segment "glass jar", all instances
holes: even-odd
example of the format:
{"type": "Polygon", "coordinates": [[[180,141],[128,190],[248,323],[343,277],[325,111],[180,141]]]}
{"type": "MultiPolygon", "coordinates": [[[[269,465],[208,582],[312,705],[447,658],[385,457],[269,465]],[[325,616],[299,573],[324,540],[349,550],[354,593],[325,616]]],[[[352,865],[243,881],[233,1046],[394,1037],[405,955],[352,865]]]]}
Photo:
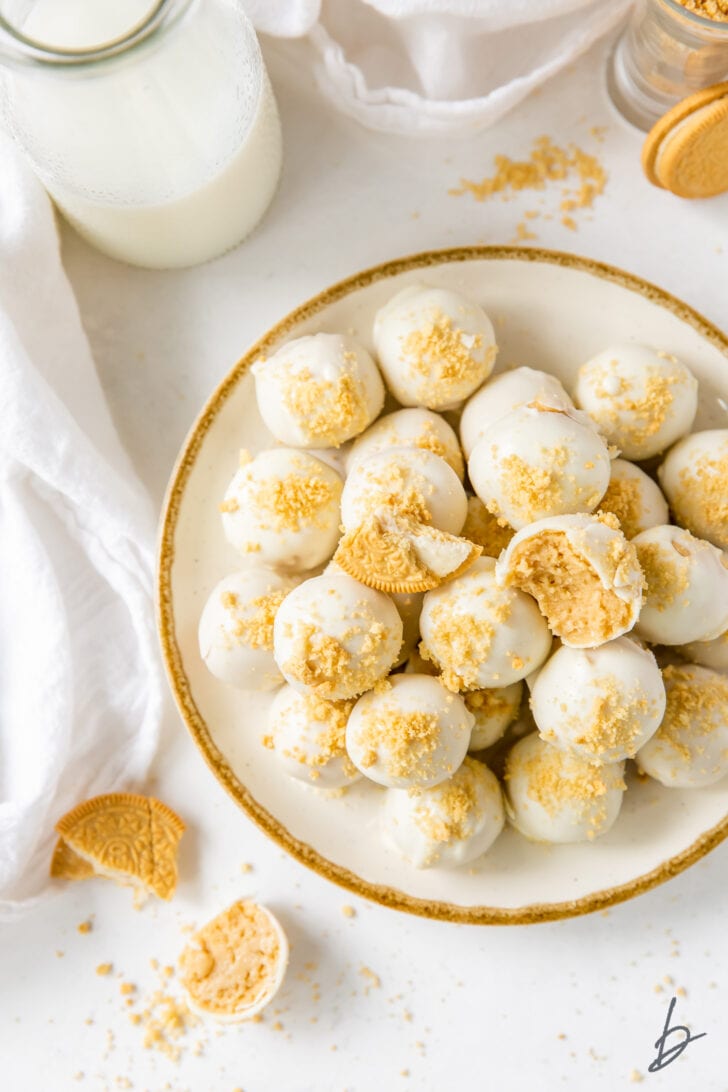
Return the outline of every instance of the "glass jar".
{"type": "Polygon", "coordinates": [[[691,93],[728,79],[728,23],[711,19],[688,10],[675,0],[638,0],[628,24],[613,53],[608,70],[608,85],[611,98],[621,113],[636,126],[646,131],[671,107],[691,93]]]}
{"type": "Polygon", "coordinates": [[[0,0],[0,103],[5,126],[23,150],[61,212],[89,242],[111,256],[142,266],[164,268],[192,265],[214,257],[240,242],[261,219],[275,191],[281,167],[281,132],[276,105],[255,33],[237,0],[157,0],[87,0],[0,0]]]}

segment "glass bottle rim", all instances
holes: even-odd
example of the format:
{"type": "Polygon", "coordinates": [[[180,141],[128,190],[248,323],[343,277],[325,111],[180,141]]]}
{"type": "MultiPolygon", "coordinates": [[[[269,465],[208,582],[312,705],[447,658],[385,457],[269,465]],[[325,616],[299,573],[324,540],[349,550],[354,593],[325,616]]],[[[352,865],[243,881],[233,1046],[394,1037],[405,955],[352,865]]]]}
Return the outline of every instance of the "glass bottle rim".
{"type": "Polygon", "coordinates": [[[718,20],[700,14],[687,8],[677,0],[659,0],[665,7],[675,14],[680,16],[697,27],[707,30],[722,32],[728,36],[728,21],[718,20]]]}
{"type": "Polygon", "coordinates": [[[14,65],[28,66],[49,70],[85,70],[125,56],[143,46],[156,41],[183,18],[194,0],[156,0],[142,19],[122,34],[97,46],[75,49],[55,47],[26,35],[0,12],[0,65],[4,62],[14,65]]]}

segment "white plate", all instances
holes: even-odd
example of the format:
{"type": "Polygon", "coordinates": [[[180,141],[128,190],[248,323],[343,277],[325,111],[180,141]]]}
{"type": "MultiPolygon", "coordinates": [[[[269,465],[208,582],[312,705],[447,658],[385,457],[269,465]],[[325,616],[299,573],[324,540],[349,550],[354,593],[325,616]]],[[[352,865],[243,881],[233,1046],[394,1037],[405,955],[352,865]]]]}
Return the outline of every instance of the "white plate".
{"type": "Polygon", "coordinates": [[[294,856],[328,878],[383,904],[435,918],[480,923],[530,922],[565,917],[598,909],[642,892],[693,863],[728,834],[728,780],[700,790],[665,789],[653,782],[631,783],[618,821],[611,832],[594,844],[550,847],[530,843],[509,828],[473,869],[417,871],[383,848],[376,829],[380,789],[360,782],[339,799],[325,798],[283,774],[274,755],[259,744],[271,695],[241,693],[208,674],[198,654],[196,634],[200,611],[213,585],[238,564],[222,533],[218,507],[243,447],[256,451],[272,443],[257,411],[249,365],[263,349],[269,354],[289,338],[317,331],[351,331],[369,348],[374,311],[403,285],[418,280],[459,289],[483,305],[494,321],[499,345],[498,370],[524,364],[553,372],[570,386],[579,363],[612,342],[633,338],[678,354],[699,377],[701,398],[696,428],[725,427],[728,422],[728,339],[691,309],[650,284],[610,267],[569,255],[539,250],[501,247],[425,253],[369,270],[333,287],[287,316],[241,359],[208,402],[184,446],[170,483],[162,525],[159,562],[159,625],[169,677],[181,713],[209,766],[245,811],[294,856]]]}

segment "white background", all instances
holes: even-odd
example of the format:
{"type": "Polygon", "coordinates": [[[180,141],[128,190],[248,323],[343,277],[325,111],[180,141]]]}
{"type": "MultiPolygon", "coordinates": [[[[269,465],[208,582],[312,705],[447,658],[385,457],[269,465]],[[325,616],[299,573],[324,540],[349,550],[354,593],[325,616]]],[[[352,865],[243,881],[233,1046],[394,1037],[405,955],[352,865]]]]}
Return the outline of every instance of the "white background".
{"type": "MultiPolygon", "coordinates": [[[[170,705],[165,739],[148,789],[177,809],[189,824],[181,849],[181,882],[174,903],[133,911],[129,892],[96,881],[73,886],[0,934],[0,1087],[10,1092],[124,1088],[202,1092],[287,1092],[389,1089],[537,1092],[632,1089],[640,1079],[661,1092],[728,1090],[728,942],[726,936],[728,844],[668,884],[603,914],[541,926],[486,928],[428,922],[364,903],[290,860],[239,812],[208,771],[170,705]],[[180,1042],[184,1052],[178,1063],[142,1046],[142,1031],[128,1022],[119,975],[146,997],[158,983],[149,959],[172,964],[185,940],[183,926],[203,921],[233,898],[251,893],[277,911],[292,941],[292,965],[280,996],[262,1023],[219,1031],[201,1024],[180,1042]],[[648,1074],[670,998],[679,987],[675,1020],[706,1034],[667,1069],[648,1074]],[[360,973],[362,964],[378,974],[379,989],[360,973]],[[108,960],[114,972],[97,977],[94,967],[108,960]],[[75,926],[90,917],[94,929],[81,936],[75,926]]],[[[282,112],[286,158],[281,188],[266,221],[240,249],[204,267],[175,274],[133,270],[94,253],[64,227],[64,256],[117,426],[143,480],[159,504],[176,453],[202,401],[250,342],[294,305],[359,268],[418,250],[474,243],[509,243],[526,208],[554,214],[532,222],[540,244],[603,259],[655,281],[728,329],[728,197],[687,203],[648,186],[639,167],[640,135],[613,115],[603,88],[604,44],[527,101],[495,129],[467,140],[417,142],[368,132],[334,113],[301,70],[299,48],[267,43],[266,55],[282,112]],[[610,174],[605,193],[572,233],[559,222],[560,187],[481,204],[447,194],[460,178],[489,175],[495,153],[523,157],[541,133],[598,153],[610,174]],[[602,145],[590,134],[592,126],[607,126],[602,145]]]]}

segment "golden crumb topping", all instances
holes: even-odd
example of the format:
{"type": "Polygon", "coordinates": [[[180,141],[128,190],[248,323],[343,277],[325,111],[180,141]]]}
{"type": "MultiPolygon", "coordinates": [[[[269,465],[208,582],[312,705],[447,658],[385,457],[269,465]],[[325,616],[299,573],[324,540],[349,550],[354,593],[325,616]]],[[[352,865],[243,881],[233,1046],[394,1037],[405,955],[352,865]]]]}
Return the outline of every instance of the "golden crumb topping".
{"type": "MultiPolygon", "coordinates": [[[[341,483],[329,480],[317,472],[306,474],[291,473],[282,478],[272,477],[261,482],[252,494],[253,503],[270,518],[270,527],[277,531],[288,531],[297,533],[309,527],[325,529],[331,525],[331,508],[339,499],[341,492],[341,483]]],[[[263,531],[270,528],[261,521],[263,531]]]]}
{"type": "Polygon", "coordinates": [[[357,744],[362,749],[361,766],[368,768],[380,763],[391,778],[409,778],[428,775],[432,769],[432,759],[438,747],[441,735],[440,717],[435,713],[418,710],[404,710],[395,700],[366,709],[362,715],[357,729],[357,744]]]}
{"type": "Polygon", "coordinates": [[[434,492],[434,486],[425,474],[391,461],[377,468],[365,467],[357,472],[360,477],[361,486],[360,495],[357,499],[362,516],[372,515],[382,509],[391,511],[420,523],[431,523],[432,516],[427,500],[434,492]]]}
{"type": "MultiPolygon", "coordinates": [[[[282,397],[285,407],[296,419],[298,425],[307,437],[325,446],[339,446],[345,440],[366,428],[369,420],[365,391],[361,382],[348,371],[343,371],[334,379],[317,378],[307,367],[296,369],[290,367],[285,370],[282,388],[282,397]]],[[[354,353],[345,353],[352,365],[356,359],[354,353]]]]}
{"type": "MultiPolygon", "coordinates": [[[[593,679],[592,685],[595,691],[590,708],[586,713],[563,718],[563,727],[575,743],[583,747],[595,760],[615,750],[625,751],[629,757],[633,757],[641,741],[642,727],[645,719],[658,713],[659,703],[649,698],[638,682],[626,693],[612,674],[593,679]]],[[[541,732],[542,738],[552,742],[557,737],[555,732],[541,732]]]]}
{"type": "Polygon", "coordinates": [[[462,536],[483,547],[484,555],[497,558],[513,537],[516,532],[503,519],[492,514],[478,497],[469,497],[465,524],[461,532],[462,536]]]}
{"type": "Polygon", "coordinates": [[[288,593],[288,589],[276,589],[251,601],[245,608],[245,613],[238,615],[238,598],[234,593],[224,592],[221,597],[223,606],[235,614],[231,632],[236,641],[253,649],[273,650],[273,630],[276,613],[288,593]]]}
{"type": "Polygon", "coordinates": [[[695,750],[700,748],[695,737],[706,736],[725,725],[728,715],[728,678],[715,673],[696,675],[693,665],[670,665],[663,670],[667,700],[664,718],[654,738],[658,741],[667,743],[687,762],[691,761],[695,750]]]}
{"type": "Polygon", "coordinates": [[[358,620],[352,616],[350,628],[341,641],[323,631],[314,623],[299,621],[294,627],[292,652],[282,667],[283,672],[310,688],[315,695],[326,699],[343,688],[353,696],[372,687],[389,665],[382,666],[381,653],[390,636],[385,624],[367,617],[358,620]],[[342,641],[362,642],[358,654],[354,655],[342,641]]]}
{"type": "MultiPolygon", "coordinates": [[[[516,454],[512,454],[498,460],[500,486],[503,496],[525,522],[532,522],[535,514],[547,508],[557,510],[563,501],[563,471],[570,458],[570,451],[565,445],[553,448],[541,448],[539,463],[533,463],[516,454]]],[[[499,512],[494,510],[493,515],[499,516],[499,512]]]]}
{"type": "Polygon", "coordinates": [[[728,542],[728,449],[724,448],[715,458],[705,453],[697,458],[692,466],[684,468],[679,474],[680,488],[673,502],[677,517],[690,529],[700,533],[702,527],[691,526],[691,510],[698,506],[700,513],[700,521],[703,527],[710,527],[712,536],[717,536],[724,542],[728,542]]]}
{"type": "Polygon", "coordinates": [[[500,716],[508,711],[512,710],[517,704],[503,696],[502,690],[497,689],[480,689],[466,692],[462,695],[467,709],[477,717],[487,719],[500,716]]]}
{"type": "Polygon", "coordinates": [[[245,1016],[246,1011],[273,993],[277,987],[283,955],[280,938],[267,912],[251,901],[239,901],[213,919],[195,934],[180,956],[179,965],[181,981],[196,1006],[213,1015],[234,1017],[245,1016]]]}
{"type": "Polygon", "coordinates": [[[646,582],[646,590],[650,606],[662,613],[674,603],[675,599],[686,591],[689,585],[689,566],[685,560],[685,554],[681,551],[680,544],[673,542],[666,546],[659,542],[649,542],[635,543],[640,565],[644,573],[646,582]]]}
{"type": "Polygon", "coordinates": [[[413,815],[415,823],[422,833],[431,841],[442,844],[464,839],[470,834],[474,826],[482,816],[483,810],[479,800],[478,783],[481,767],[474,759],[466,758],[454,778],[437,787],[432,797],[421,801],[414,809],[413,815]]]}
{"type": "Polygon", "coordinates": [[[579,818],[588,820],[592,828],[591,837],[596,835],[607,819],[606,796],[611,788],[625,788],[624,780],[607,779],[607,767],[600,766],[561,751],[551,746],[546,746],[524,760],[511,752],[506,760],[505,781],[521,774],[525,775],[527,795],[553,817],[566,805],[575,808],[579,818]]]}
{"type": "Polygon", "coordinates": [[[477,384],[487,377],[496,354],[496,346],[489,346],[484,352],[482,334],[470,334],[458,328],[450,316],[435,308],[431,317],[421,328],[408,333],[402,340],[402,349],[411,373],[422,377],[425,381],[420,387],[420,396],[427,397],[429,392],[441,402],[446,401],[450,392],[456,399],[463,385],[477,384]]]}
{"type": "Polygon", "coordinates": [[[642,493],[639,480],[627,477],[621,478],[611,478],[607,490],[599,503],[600,511],[611,513],[617,518],[621,529],[627,539],[633,539],[642,529],[642,520],[644,516],[644,511],[642,501],[642,493]]]}
{"type": "Polygon", "coordinates": [[[661,369],[654,365],[647,368],[643,384],[639,382],[635,384],[627,377],[614,375],[619,362],[613,359],[610,366],[583,365],[581,370],[587,370],[593,382],[594,394],[605,403],[591,409],[590,414],[599,425],[608,432],[617,429],[622,438],[638,448],[661,430],[670,412],[675,396],[673,387],[681,382],[681,374],[661,369]]]}
{"type": "Polygon", "coordinates": [[[475,612],[461,613],[448,599],[435,604],[431,611],[431,620],[435,638],[433,651],[442,666],[442,683],[452,691],[475,689],[478,685],[478,676],[481,665],[487,660],[497,627],[509,620],[512,610],[511,595],[500,592],[491,597],[483,597],[480,615],[475,612]]]}
{"type": "Polygon", "coordinates": [[[347,723],[354,703],[350,701],[328,701],[314,694],[300,695],[311,732],[309,739],[302,746],[287,744],[285,746],[270,735],[263,736],[263,745],[272,749],[277,749],[283,757],[291,759],[310,768],[310,776],[315,779],[318,775],[318,769],[327,765],[334,760],[343,759],[345,773],[352,778],[357,771],[347,754],[345,744],[347,723]]]}

